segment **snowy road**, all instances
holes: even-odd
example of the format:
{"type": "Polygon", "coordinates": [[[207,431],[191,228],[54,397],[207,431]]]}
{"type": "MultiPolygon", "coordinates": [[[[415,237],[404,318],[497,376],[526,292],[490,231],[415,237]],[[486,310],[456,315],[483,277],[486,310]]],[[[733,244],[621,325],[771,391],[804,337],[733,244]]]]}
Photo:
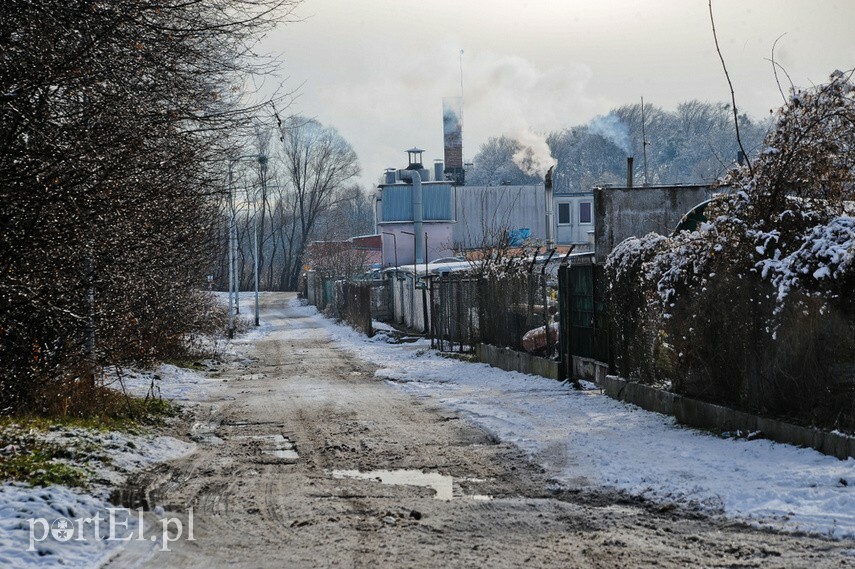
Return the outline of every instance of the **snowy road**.
{"type": "Polygon", "coordinates": [[[843,536],[851,534],[851,494],[826,481],[852,475],[853,462],[828,461],[815,453],[762,442],[734,442],[675,427],[668,419],[630,408],[594,393],[578,393],[556,382],[437,357],[422,345],[390,345],[377,338],[369,340],[324,319],[286,296],[267,295],[264,316],[268,329],[237,346],[240,357],[203,386],[177,391],[196,407],[184,428],[198,446],[193,454],[147,471],[136,480],[136,487],[172,511],[195,507],[195,541],[177,540],[167,553],[144,541],[131,541],[107,567],[387,567],[484,566],[583,567],[710,566],[855,567],[855,543],[748,527],[731,516],[752,516],[756,525],[800,525],[843,536]],[[770,517],[792,509],[789,521],[770,517]]]}
{"type": "MultiPolygon", "coordinates": [[[[482,364],[464,363],[425,352],[426,345],[392,345],[370,341],[347,328],[325,321],[324,325],[340,346],[380,366],[377,375],[401,386],[406,392],[438,399],[496,436],[525,450],[555,478],[570,485],[610,486],[661,502],[695,503],[706,511],[750,520],[757,525],[855,539],[855,458],[844,461],[813,451],[763,440],[726,439],[675,424],[674,419],[613,400],[595,391],[580,392],[549,379],[502,371],[482,364]]],[[[301,310],[312,314],[311,306],[301,310]]]]}

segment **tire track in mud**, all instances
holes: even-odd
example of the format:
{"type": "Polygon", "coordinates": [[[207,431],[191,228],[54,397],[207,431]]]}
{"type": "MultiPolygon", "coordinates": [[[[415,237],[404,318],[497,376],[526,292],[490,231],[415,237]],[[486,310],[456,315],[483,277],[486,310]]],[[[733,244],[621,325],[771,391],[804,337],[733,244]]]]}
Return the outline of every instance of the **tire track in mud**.
{"type": "Polygon", "coordinates": [[[290,297],[270,295],[262,317],[272,323],[272,332],[254,345],[251,362],[237,361],[221,371],[224,381],[211,400],[191,409],[184,432],[195,436],[197,452],[138,476],[138,487],[175,511],[195,506],[196,542],[176,541],[171,552],[152,551],[150,544],[130,543],[107,567],[205,568],[230,567],[593,567],[718,567],[741,566],[786,567],[854,567],[855,558],[844,555],[854,544],[756,530],[679,505],[663,507],[604,488],[563,488],[515,447],[497,440],[430,398],[407,396],[373,375],[374,368],[335,347],[314,319],[284,305],[290,297]],[[428,488],[335,476],[335,470],[409,469],[452,476],[454,500],[437,500],[428,488]],[[278,435],[293,442],[299,457],[296,461],[277,460],[263,453],[264,445],[278,435]]]}

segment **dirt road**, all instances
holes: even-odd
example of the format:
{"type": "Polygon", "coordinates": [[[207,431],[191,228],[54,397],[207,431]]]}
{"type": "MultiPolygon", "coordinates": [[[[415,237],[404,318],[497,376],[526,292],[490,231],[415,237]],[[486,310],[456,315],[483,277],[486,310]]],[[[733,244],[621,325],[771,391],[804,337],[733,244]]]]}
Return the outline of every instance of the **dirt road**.
{"type": "Polygon", "coordinates": [[[432,400],[407,395],[375,377],[370,366],[336,349],[313,319],[300,317],[286,307],[290,295],[268,296],[263,318],[273,323],[273,331],[255,345],[251,362],[237,362],[218,372],[224,380],[215,397],[194,409],[176,434],[198,441],[196,453],[143,474],[134,484],[152,501],[175,513],[194,507],[194,541],[179,539],[165,552],[149,541],[131,541],[107,567],[152,567],[486,567],[855,567],[853,544],[755,530],[736,523],[677,508],[664,509],[606,489],[561,488],[515,447],[501,443],[432,400]],[[408,484],[380,483],[391,475],[403,478],[408,484]],[[387,474],[377,470],[414,470],[387,474]]]}

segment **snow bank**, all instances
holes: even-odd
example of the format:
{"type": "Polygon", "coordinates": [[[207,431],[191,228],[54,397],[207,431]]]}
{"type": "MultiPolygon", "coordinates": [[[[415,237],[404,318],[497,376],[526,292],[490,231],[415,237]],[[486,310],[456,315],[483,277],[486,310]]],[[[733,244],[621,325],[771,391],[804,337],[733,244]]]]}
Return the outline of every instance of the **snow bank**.
{"type": "MultiPolygon", "coordinates": [[[[59,519],[74,520],[99,516],[105,518],[111,505],[104,500],[67,488],[54,486],[36,489],[16,484],[0,485],[0,566],[5,568],[58,567],[97,567],[107,560],[122,542],[114,540],[95,539],[92,526],[86,526],[83,540],[73,539],[60,543],[49,536],[43,541],[30,543],[30,519],[43,519],[52,524],[59,519]]],[[[43,527],[35,521],[33,534],[36,541],[44,535],[43,527]]],[[[101,527],[101,537],[108,537],[109,526],[105,522],[101,527]]],[[[128,521],[129,530],[137,527],[136,520],[132,517],[128,521]]],[[[123,522],[127,517],[116,514],[116,522],[123,522]]],[[[115,535],[122,536],[125,528],[119,528],[115,535]]]]}
{"type": "MultiPolygon", "coordinates": [[[[145,469],[157,463],[174,459],[195,451],[196,445],[171,437],[77,428],[61,427],[36,435],[39,440],[65,448],[78,460],[64,459],[59,461],[88,471],[91,487],[86,491],[57,486],[41,488],[15,483],[0,484],[0,568],[58,567],[98,567],[108,559],[123,542],[104,538],[109,537],[109,511],[116,507],[109,502],[110,491],[123,483],[129,474],[145,469]],[[41,521],[34,521],[33,532],[35,542],[30,542],[31,528],[29,520],[44,520],[49,525],[63,518],[83,530],[84,539],[78,539],[79,529],[69,541],[59,541],[46,533],[41,521]],[[104,521],[100,525],[100,539],[96,538],[93,523],[78,525],[80,519],[93,518],[97,515],[104,521]]],[[[163,365],[155,372],[127,372],[123,380],[129,393],[145,396],[153,382],[161,386],[162,396],[182,400],[192,399],[206,392],[208,379],[194,371],[163,365]]],[[[129,535],[137,526],[136,519],[122,509],[115,512],[116,536],[129,535]],[[128,527],[121,526],[127,519],[128,527]]]]}
{"type": "MultiPolygon", "coordinates": [[[[86,457],[72,465],[89,471],[92,486],[86,491],[59,486],[40,488],[12,482],[0,486],[0,568],[57,567],[97,567],[107,560],[123,542],[119,540],[110,540],[110,509],[117,507],[109,502],[110,490],[123,483],[128,474],[147,468],[156,463],[174,459],[192,452],[197,445],[166,436],[133,435],[126,433],[97,431],[79,428],[61,428],[39,435],[39,439],[68,448],[72,455],[84,456],[78,449],[85,449],[86,457]],[[74,537],[66,542],[45,533],[48,528],[53,531],[63,519],[75,529],[74,537]],[[81,522],[87,518],[94,519],[97,514],[100,518],[98,539],[93,522],[81,522]]],[[[129,536],[137,527],[136,513],[114,509],[115,537],[129,536]],[[127,520],[128,526],[121,525],[127,520]]],[[[65,463],[71,464],[71,460],[63,459],[65,463]]]]}
{"type": "MultiPolygon", "coordinates": [[[[551,476],[568,485],[606,485],[662,502],[693,503],[706,510],[748,520],[757,525],[796,531],[807,531],[835,537],[855,537],[855,459],[841,461],[814,451],[766,441],[726,439],[676,425],[674,419],[610,399],[596,391],[578,391],[552,380],[444,358],[429,350],[429,343],[393,345],[371,341],[351,329],[317,317],[339,346],[381,367],[376,375],[415,395],[436,398],[505,441],[517,444],[547,469],[551,476]]],[[[296,301],[291,306],[304,315],[318,314],[313,307],[300,307],[296,301]]]]}
{"type": "MultiPolygon", "coordinates": [[[[150,371],[126,370],[123,374],[121,381],[113,380],[109,381],[110,386],[121,391],[123,386],[128,394],[140,397],[144,397],[150,394],[154,396],[181,402],[202,400],[208,396],[211,389],[220,384],[221,380],[210,378],[203,374],[192,369],[180,368],[170,364],[162,364],[157,369],[150,371]]],[[[217,366],[216,362],[202,362],[208,366],[217,366]]]]}

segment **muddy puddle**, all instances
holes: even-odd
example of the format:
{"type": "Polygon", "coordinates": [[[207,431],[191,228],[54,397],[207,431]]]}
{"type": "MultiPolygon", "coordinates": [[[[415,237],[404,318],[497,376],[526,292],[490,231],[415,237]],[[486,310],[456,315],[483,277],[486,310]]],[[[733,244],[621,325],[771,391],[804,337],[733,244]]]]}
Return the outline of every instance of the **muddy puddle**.
{"type": "MultiPolygon", "coordinates": [[[[362,472],[357,470],[332,470],[332,477],[342,479],[346,478],[375,481],[388,485],[399,485],[423,487],[432,489],[435,493],[435,499],[448,501],[457,498],[462,498],[485,501],[492,500],[492,496],[486,495],[472,495],[454,496],[454,480],[452,476],[435,473],[427,473],[413,469],[399,469],[397,470],[375,470],[362,472]]],[[[483,482],[479,479],[462,479],[471,482],[483,482]]]]}
{"type": "Polygon", "coordinates": [[[264,455],[270,456],[277,459],[288,461],[296,461],[299,457],[294,443],[288,438],[280,434],[275,434],[271,435],[240,435],[232,436],[231,439],[258,442],[261,447],[260,452],[264,455]]]}

